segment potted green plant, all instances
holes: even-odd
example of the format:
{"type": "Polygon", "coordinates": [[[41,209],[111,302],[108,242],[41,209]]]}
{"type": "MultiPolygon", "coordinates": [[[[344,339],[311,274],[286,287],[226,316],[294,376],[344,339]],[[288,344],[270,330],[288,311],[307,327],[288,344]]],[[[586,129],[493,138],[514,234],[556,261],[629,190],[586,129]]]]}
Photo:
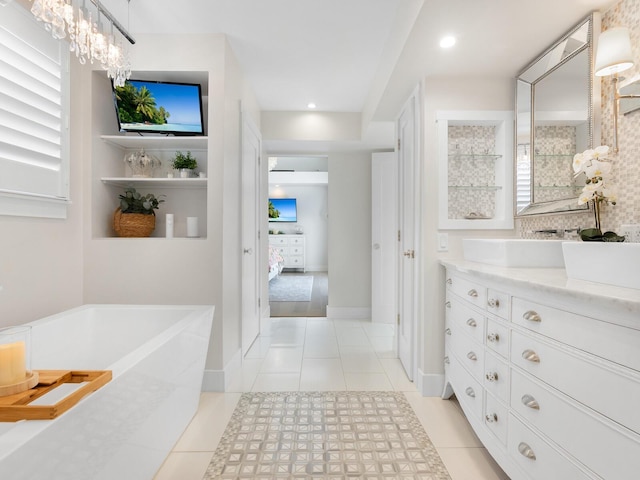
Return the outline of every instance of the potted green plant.
{"type": "Polygon", "coordinates": [[[116,234],[121,237],[149,237],[155,228],[155,214],[154,210],[159,208],[159,204],[165,201],[150,193],[144,195],[138,192],[133,187],[125,188],[125,193],[119,195],[120,203],[114,214],[113,225],[116,234]]]}
{"type": "Polygon", "coordinates": [[[177,151],[174,157],[173,162],[173,168],[180,171],[181,178],[189,178],[191,174],[197,167],[197,160],[192,156],[189,150],[185,155],[181,151],[177,151]]]}

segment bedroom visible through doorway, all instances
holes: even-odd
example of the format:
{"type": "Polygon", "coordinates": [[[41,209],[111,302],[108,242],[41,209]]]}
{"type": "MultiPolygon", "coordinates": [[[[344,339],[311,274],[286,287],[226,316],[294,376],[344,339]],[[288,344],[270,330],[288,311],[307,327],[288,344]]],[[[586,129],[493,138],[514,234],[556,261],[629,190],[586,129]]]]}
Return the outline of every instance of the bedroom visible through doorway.
{"type": "Polygon", "coordinates": [[[271,317],[325,317],[328,298],[328,156],[300,156],[288,155],[284,156],[269,156],[269,186],[268,195],[269,217],[269,300],[271,317]]]}

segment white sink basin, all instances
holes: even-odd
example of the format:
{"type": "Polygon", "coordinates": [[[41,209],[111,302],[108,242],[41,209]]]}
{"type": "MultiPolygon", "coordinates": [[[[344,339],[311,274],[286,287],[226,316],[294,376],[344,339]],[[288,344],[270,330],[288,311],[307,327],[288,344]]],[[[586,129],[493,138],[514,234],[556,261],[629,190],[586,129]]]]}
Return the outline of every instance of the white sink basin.
{"type": "Polygon", "coordinates": [[[463,239],[463,255],[466,260],[493,265],[508,267],[560,268],[564,267],[564,260],[561,240],[513,239],[463,239]]]}
{"type": "Polygon", "coordinates": [[[564,254],[567,276],[571,279],[576,279],[629,288],[640,289],[640,243],[588,242],[564,242],[562,245],[564,254]]]}

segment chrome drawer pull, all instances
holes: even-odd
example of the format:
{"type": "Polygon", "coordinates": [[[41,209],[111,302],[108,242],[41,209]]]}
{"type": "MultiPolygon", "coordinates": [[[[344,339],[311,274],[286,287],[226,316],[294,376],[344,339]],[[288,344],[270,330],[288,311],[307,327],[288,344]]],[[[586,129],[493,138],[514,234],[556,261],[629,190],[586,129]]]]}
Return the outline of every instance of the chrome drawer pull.
{"type": "Polygon", "coordinates": [[[473,318],[469,318],[466,322],[467,325],[471,327],[475,327],[477,326],[477,322],[473,318]]]}
{"type": "Polygon", "coordinates": [[[493,342],[498,342],[500,337],[498,333],[491,333],[487,335],[487,337],[488,341],[493,342]]]}
{"type": "Polygon", "coordinates": [[[523,314],[523,318],[528,321],[537,322],[541,322],[541,318],[539,314],[533,310],[529,310],[523,314]]]}
{"type": "Polygon", "coordinates": [[[532,396],[528,394],[526,394],[522,396],[521,400],[524,405],[529,408],[537,410],[540,410],[540,406],[536,399],[532,396]]]}
{"type": "Polygon", "coordinates": [[[532,350],[528,349],[527,349],[523,351],[522,356],[524,359],[534,363],[540,363],[540,358],[536,352],[532,350]]]}
{"type": "Polygon", "coordinates": [[[477,355],[472,351],[471,351],[467,354],[467,358],[473,361],[476,361],[477,359],[477,355]]]}
{"type": "Polygon", "coordinates": [[[489,299],[488,302],[488,306],[492,308],[499,308],[500,304],[499,299],[489,299]]]}
{"type": "Polygon", "coordinates": [[[449,277],[446,281],[447,284],[450,285],[452,284],[452,279],[450,278],[449,277]]]}
{"type": "Polygon", "coordinates": [[[451,335],[451,330],[450,328],[446,328],[445,330],[445,334],[450,335],[451,335]]]}
{"type": "Polygon", "coordinates": [[[448,356],[445,356],[444,359],[444,363],[446,364],[450,364],[450,361],[448,356]]]}
{"type": "Polygon", "coordinates": [[[523,456],[532,460],[536,460],[536,456],[530,446],[523,442],[521,442],[518,446],[518,450],[523,456]]]}
{"type": "Polygon", "coordinates": [[[471,289],[467,294],[472,297],[478,297],[478,294],[476,290],[475,289],[471,289]]]}
{"type": "Polygon", "coordinates": [[[498,373],[496,372],[488,372],[485,376],[488,381],[493,382],[498,380],[498,373]]]}
{"type": "Polygon", "coordinates": [[[445,304],[446,308],[451,308],[451,302],[449,301],[448,300],[445,304]]]}
{"type": "Polygon", "coordinates": [[[492,413],[494,414],[487,414],[485,417],[486,421],[489,423],[493,423],[498,421],[498,418],[496,413],[492,413]]]}
{"type": "Polygon", "coordinates": [[[473,398],[475,398],[475,392],[472,387],[467,387],[465,391],[465,393],[469,396],[473,398]]]}

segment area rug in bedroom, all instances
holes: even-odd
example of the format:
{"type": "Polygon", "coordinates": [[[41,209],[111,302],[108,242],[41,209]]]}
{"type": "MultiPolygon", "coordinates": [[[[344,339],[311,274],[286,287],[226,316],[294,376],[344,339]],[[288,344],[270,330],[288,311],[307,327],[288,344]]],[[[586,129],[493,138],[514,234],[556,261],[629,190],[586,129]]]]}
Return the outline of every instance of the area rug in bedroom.
{"type": "Polygon", "coordinates": [[[451,480],[436,450],[402,392],[273,392],[273,393],[243,393],[202,480],[303,478],[310,479],[334,479],[338,478],[451,480]]]}
{"type": "Polygon", "coordinates": [[[313,276],[309,275],[288,275],[284,274],[273,278],[269,283],[269,301],[298,302],[306,302],[311,300],[313,284],[313,276]]]}

